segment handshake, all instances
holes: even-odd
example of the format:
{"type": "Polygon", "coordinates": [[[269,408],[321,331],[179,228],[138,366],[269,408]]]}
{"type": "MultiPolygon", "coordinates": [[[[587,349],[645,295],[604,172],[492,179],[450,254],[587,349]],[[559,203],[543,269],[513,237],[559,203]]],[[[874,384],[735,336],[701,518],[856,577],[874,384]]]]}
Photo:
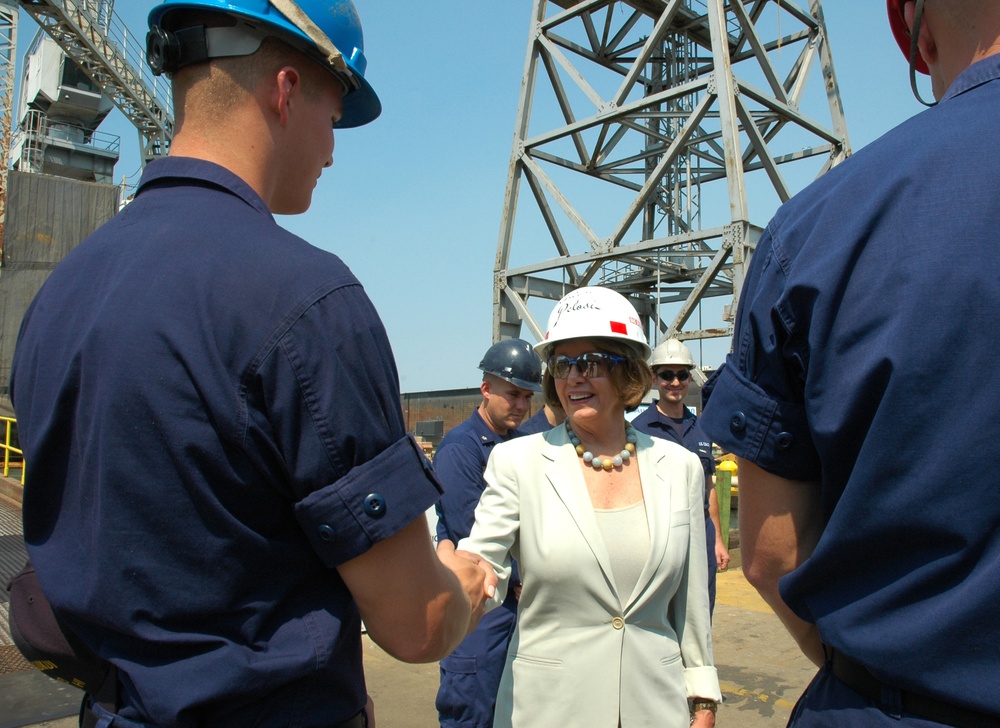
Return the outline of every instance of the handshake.
{"type": "Polygon", "coordinates": [[[438,542],[437,555],[442,564],[450,570],[458,580],[469,600],[470,612],[470,619],[467,631],[472,632],[487,609],[488,600],[495,596],[498,580],[492,566],[478,555],[465,551],[456,549],[452,541],[445,539],[438,542]]]}

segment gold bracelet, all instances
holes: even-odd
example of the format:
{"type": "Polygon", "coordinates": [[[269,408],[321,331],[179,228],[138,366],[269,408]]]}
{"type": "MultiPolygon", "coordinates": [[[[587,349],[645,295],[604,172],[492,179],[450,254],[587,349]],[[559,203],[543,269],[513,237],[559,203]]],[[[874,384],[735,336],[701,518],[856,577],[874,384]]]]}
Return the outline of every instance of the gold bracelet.
{"type": "Polygon", "coordinates": [[[699,700],[692,703],[692,713],[702,710],[710,710],[713,714],[717,713],[718,707],[717,701],[711,700],[699,700]]]}

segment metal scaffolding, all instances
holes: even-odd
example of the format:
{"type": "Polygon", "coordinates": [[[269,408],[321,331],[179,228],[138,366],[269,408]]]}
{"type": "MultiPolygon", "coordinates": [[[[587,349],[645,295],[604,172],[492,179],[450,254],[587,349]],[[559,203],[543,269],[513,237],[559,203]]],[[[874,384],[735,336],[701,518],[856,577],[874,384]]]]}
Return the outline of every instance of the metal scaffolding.
{"type": "Polygon", "coordinates": [[[600,283],[628,296],[643,317],[652,343],[668,337],[699,339],[728,336],[750,256],[767,218],[794,190],[849,157],[850,146],[820,0],[810,0],[808,11],[787,0],[535,0],[495,264],[493,340],[521,336],[522,323],[536,339],[541,339],[550,303],[576,287],[600,283]],[[711,299],[720,301],[703,315],[702,306],[711,299]],[[532,194],[521,200],[522,182],[532,194]]]}
{"type": "Polygon", "coordinates": [[[17,38],[17,22],[18,6],[14,0],[0,0],[0,150],[3,150],[3,156],[0,160],[0,261],[2,261],[2,250],[6,219],[8,192],[8,166],[6,156],[11,144],[12,133],[13,101],[15,78],[15,61],[17,38]]]}

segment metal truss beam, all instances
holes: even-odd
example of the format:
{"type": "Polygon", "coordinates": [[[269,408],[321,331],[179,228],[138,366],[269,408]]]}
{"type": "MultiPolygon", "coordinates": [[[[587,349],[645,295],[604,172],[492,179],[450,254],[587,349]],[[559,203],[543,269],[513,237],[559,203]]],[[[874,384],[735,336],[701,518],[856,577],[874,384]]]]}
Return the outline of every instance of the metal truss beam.
{"type": "Polygon", "coordinates": [[[111,100],[136,127],[140,136],[143,163],[166,154],[173,134],[173,118],[169,101],[155,93],[153,81],[143,78],[147,74],[143,61],[144,43],[129,36],[124,26],[115,26],[108,0],[20,0],[20,4],[111,100]]]}
{"type": "Polygon", "coordinates": [[[850,146],[820,0],[810,0],[808,9],[793,0],[534,0],[522,85],[495,262],[493,340],[529,334],[541,339],[550,303],[579,285],[602,284],[619,290],[636,304],[653,342],[668,336],[690,339],[728,336],[751,255],[767,218],[800,187],[850,156],[850,146]],[[706,326],[690,327],[688,322],[703,320],[702,303],[721,298],[706,326]],[[522,183],[532,193],[521,198],[522,183]]]}
{"type": "Polygon", "coordinates": [[[2,155],[0,162],[0,266],[3,262],[3,250],[8,194],[8,176],[13,114],[13,100],[15,79],[18,8],[15,0],[0,0],[0,148],[2,155]]]}

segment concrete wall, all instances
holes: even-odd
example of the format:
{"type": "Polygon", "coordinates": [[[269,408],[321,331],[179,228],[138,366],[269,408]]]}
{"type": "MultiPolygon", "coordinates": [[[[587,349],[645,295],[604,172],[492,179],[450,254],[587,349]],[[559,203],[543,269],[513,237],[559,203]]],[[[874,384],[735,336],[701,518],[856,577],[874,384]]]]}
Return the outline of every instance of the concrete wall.
{"type": "Polygon", "coordinates": [[[78,181],[52,176],[25,173],[11,170],[9,174],[7,208],[0,273],[0,406],[9,404],[8,387],[12,357],[22,318],[29,304],[50,273],[66,254],[116,213],[118,209],[118,188],[113,185],[78,181]]]}

